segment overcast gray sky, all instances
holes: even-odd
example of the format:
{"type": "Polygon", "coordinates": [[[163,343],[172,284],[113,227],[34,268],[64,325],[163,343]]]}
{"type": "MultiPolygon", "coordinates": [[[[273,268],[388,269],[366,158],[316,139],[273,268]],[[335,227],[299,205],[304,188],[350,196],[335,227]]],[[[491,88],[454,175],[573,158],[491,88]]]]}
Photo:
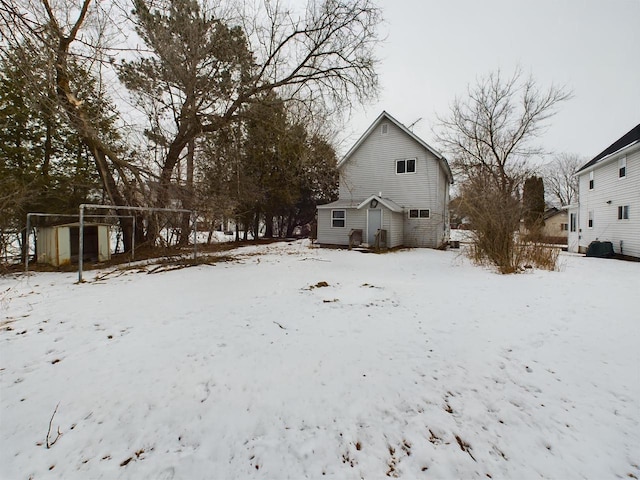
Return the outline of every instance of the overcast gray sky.
{"type": "Polygon", "coordinates": [[[431,128],[436,121],[436,114],[445,114],[456,95],[464,96],[468,83],[498,69],[510,75],[518,65],[545,87],[553,83],[567,86],[573,92],[574,98],[563,103],[540,142],[550,150],[593,157],[640,122],[640,0],[407,0],[381,1],[386,21],[381,30],[388,37],[378,51],[381,94],[379,102],[356,111],[347,125],[348,135],[341,148],[344,153],[384,109],[407,126],[422,117],[413,129],[417,135],[437,148],[431,128]]]}

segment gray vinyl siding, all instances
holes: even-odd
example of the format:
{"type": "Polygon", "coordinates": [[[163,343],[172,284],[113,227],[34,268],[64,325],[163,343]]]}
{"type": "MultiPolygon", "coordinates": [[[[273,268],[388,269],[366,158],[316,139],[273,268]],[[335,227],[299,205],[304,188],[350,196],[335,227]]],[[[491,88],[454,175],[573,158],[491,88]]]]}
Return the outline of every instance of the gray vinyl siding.
{"type": "Polygon", "coordinates": [[[382,197],[391,199],[400,206],[421,204],[426,208],[434,208],[437,202],[438,180],[441,174],[437,158],[392,123],[382,120],[340,169],[339,198],[344,199],[364,199],[373,194],[382,193],[382,197]],[[416,172],[411,174],[396,174],[396,159],[416,158],[416,172]],[[388,123],[388,135],[381,135],[380,123],[388,123]]]}
{"type": "Polygon", "coordinates": [[[581,251],[585,250],[591,241],[612,241],[615,253],[620,253],[620,241],[623,242],[623,254],[640,257],[640,146],[636,145],[630,149],[612,157],[601,165],[596,164],[594,170],[594,189],[589,191],[589,171],[581,173],[579,177],[579,190],[580,194],[578,219],[580,232],[579,245],[581,251]],[[618,220],[618,207],[629,205],[629,219],[618,220]],[[619,158],[626,156],[626,178],[619,178],[619,158]],[[593,228],[588,228],[589,211],[593,211],[593,228]]]}
{"type": "MultiPolygon", "coordinates": [[[[445,221],[448,209],[448,179],[435,156],[394,124],[382,118],[368,136],[340,168],[339,196],[341,199],[362,200],[373,194],[380,194],[384,198],[389,198],[404,209],[404,213],[394,215],[394,227],[402,221],[402,229],[392,228],[393,241],[388,242],[394,246],[401,245],[413,247],[437,247],[443,242],[447,231],[445,221]],[[416,173],[396,174],[396,160],[416,158],[416,173]],[[430,219],[408,219],[408,212],[410,208],[430,209],[430,219]],[[385,123],[388,125],[388,134],[382,134],[380,126],[385,123]]],[[[384,211],[383,223],[390,220],[390,212],[384,211]]]]}
{"type": "Polygon", "coordinates": [[[392,248],[403,245],[404,241],[404,234],[403,229],[404,217],[403,213],[400,213],[388,211],[389,212],[384,212],[385,216],[383,223],[388,231],[388,236],[387,240],[389,248],[392,248]]]}
{"type": "MultiPolygon", "coordinates": [[[[352,208],[346,210],[346,228],[336,228],[331,226],[331,209],[318,209],[318,243],[330,245],[348,245],[349,241],[348,238],[349,232],[353,229],[361,229],[363,234],[363,242],[366,243],[367,235],[367,209],[363,208],[359,210],[352,208]]],[[[382,207],[382,228],[388,231],[387,243],[389,248],[391,248],[403,245],[403,214],[391,211],[382,207]]]]}
{"type": "Polygon", "coordinates": [[[350,208],[346,210],[346,226],[343,228],[332,227],[331,214],[331,209],[318,209],[318,221],[317,240],[319,244],[338,245],[349,245],[349,232],[353,229],[363,229],[363,236],[366,231],[366,209],[357,210],[357,209],[350,208]]]}

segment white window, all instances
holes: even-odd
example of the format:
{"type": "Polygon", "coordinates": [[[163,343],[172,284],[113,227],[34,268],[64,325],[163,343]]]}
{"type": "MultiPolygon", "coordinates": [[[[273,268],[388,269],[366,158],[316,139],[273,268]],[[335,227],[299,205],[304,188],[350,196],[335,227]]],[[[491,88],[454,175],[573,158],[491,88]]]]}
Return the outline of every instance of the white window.
{"type": "Polygon", "coordinates": [[[430,210],[428,209],[410,209],[408,212],[408,217],[412,219],[426,219],[430,218],[430,210]]]}
{"type": "Polygon", "coordinates": [[[624,157],[619,160],[619,178],[625,178],[626,176],[626,157],[624,157]]]}
{"type": "Polygon", "coordinates": [[[401,174],[416,173],[416,161],[415,157],[410,159],[402,159],[396,161],[396,174],[401,174]]]}
{"type": "Polygon", "coordinates": [[[593,228],[594,220],[594,214],[593,210],[592,210],[588,212],[588,228],[593,228]]]}
{"type": "Polygon", "coordinates": [[[594,173],[592,170],[589,175],[589,189],[592,190],[594,189],[594,173]]]}
{"type": "Polygon", "coordinates": [[[387,135],[388,133],[388,125],[389,124],[385,123],[381,125],[381,135],[387,135]]]}
{"type": "Polygon", "coordinates": [[[624,220],[629,219],[629,207],[630,206],[627,205],[623,206],[618,206],[618,219],[621,220],[626,219],[624,220]]]}
{"type": "Polygon", "coordinates": [[[346,210],[331,210],[331,226],[334,228],[344,228],[346,225],[346,210]]]}
{"type": "Polygon", "coordinates": [[[576,232],[577,222],[577,214],[573,213],[572,213],[570,215],[570,231],[572,232],[576,232]]]}

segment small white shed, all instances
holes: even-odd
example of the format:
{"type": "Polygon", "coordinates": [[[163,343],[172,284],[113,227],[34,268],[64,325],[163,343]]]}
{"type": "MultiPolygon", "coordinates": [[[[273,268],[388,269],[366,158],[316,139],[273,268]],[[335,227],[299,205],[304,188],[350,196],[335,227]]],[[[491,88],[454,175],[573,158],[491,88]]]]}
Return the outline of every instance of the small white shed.
{"type": "MultiPolygon", "coordinates": [[[[38,227],[36,245],[38,262],[58,266],[78,262],[79,238],[79,222],[67,224],[42,227],[38,227]]],[[[94,261],[106,261],[110,259],[110,224],[84,223],[83,260],[94,261]]]]}

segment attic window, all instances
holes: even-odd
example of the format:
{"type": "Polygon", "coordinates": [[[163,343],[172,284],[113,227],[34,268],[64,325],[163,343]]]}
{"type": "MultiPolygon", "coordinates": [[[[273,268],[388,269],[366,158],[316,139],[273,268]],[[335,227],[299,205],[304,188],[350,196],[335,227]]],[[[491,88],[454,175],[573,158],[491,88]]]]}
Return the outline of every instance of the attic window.
{"type": "Polygon", "coordinates": [[[624,157],[619,160],[619,178],[625,178],[626,176],[626,157],[624,157]]]}
{"type": "Polygon", "coordinates": [[[592,170],[589,175],[589,189],[592,190],[594,189],[594,173],[592,170]]]}
{"type": "Polygon", "coordinates": [[[413,159],[408,159],[396,160],[396,173],[399,174],[416,173],[416,158],[411,158],[413,159]]]}
{"type": "Polygon", "coordinates": [[[381,125],[381,135],[387,135],[388,133],[388,125],[389,124],[385,123],[381,125]]]}

